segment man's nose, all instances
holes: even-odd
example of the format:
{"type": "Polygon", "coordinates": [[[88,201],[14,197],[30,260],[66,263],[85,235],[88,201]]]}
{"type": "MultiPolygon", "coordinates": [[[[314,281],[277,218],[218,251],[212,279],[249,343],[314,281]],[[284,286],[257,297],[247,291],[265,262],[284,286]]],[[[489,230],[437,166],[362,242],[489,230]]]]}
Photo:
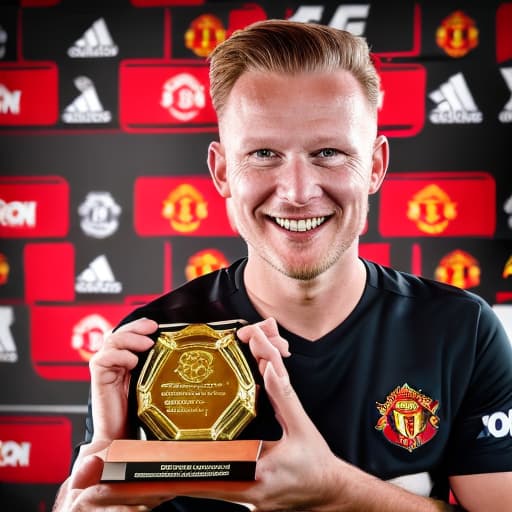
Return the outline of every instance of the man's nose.
{"type": "Polygon", "coordinates": [[[295,158],[286,162],[279,170],[277,189],[277,195],[282,199],[294,205],[299,206],[307,204],[312,199],[318,197],[321,193],[321,189],[318,179],[318,174],[313,165],[299,158],[295,158]]]}

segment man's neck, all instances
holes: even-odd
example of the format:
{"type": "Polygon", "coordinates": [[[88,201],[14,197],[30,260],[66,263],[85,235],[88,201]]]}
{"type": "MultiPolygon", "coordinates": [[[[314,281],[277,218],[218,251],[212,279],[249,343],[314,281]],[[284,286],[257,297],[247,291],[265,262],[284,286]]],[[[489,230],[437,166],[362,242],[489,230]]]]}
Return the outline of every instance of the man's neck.
{"type": "Polygon", "coordinates": [[[244,282],[252,304],[263,318],[274,317],[278,323],[291,332],[311,341],[316,341],[334,329],[346,319],[358,303],[363,293],[366,281],[366,272],[363,263],[356,257],[347,264],[334,266],[315,278],[305,281],[290,278],[265,263],[266,267],[263,272],[259,263],[254,265],[250,258],[244,273],[244,282]]]}

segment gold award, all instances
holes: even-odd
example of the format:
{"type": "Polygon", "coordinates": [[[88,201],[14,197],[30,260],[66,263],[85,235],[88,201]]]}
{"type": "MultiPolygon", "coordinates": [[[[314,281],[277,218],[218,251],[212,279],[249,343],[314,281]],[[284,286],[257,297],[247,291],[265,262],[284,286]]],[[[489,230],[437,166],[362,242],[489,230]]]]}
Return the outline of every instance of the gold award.
{"type": "Polygon", "coordinates": [[[235,336],[236,329],[242,325],[241,320],[206,324],[164,324],[159,326],[159,335],[156,343],[148,355],[137,383],[138,416],[159,440],[233,440],[256,415],[256,385],[252,374],[235,336]]]}

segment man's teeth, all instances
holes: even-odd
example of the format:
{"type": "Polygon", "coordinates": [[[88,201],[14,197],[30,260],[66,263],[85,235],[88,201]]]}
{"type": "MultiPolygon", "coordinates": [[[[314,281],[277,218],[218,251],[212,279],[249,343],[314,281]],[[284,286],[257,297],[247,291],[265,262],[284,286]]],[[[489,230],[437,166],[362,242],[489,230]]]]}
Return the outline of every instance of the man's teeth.
{"type": "Polygon", "coordinates": [[[296,220],[292,219],[288,219],[275,217],[276,223],[281,227],[287,230],[296,232],[298,231],[303,232],[311,230],[319,226],[325,221],[326,217],[317,217],[305,219],[296,220]]]}

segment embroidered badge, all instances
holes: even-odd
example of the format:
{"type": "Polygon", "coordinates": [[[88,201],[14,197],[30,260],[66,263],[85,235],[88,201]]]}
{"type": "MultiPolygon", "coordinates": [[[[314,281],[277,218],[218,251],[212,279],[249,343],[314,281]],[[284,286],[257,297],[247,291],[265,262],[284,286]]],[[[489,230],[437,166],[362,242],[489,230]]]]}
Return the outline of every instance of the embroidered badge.
{"type": "Polygon", "coordinates": [[[429,441],[436,435],[439,425],[439,417],[435,414],[438,407],[439,402],[415,390],[406,383],[402,386],[397,386],[387,397],[384,403],[376,402],[376,406],[381,416],[375,426],[376,429],[381,431],[387,440],[411,452],[429,441]]]}

